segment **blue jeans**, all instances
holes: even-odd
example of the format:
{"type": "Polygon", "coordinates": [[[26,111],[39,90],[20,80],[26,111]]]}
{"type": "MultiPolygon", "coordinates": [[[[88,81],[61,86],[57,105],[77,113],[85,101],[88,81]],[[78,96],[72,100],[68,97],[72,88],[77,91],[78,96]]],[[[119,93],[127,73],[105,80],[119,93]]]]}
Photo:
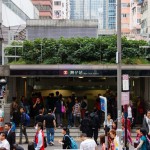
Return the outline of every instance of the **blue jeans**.
{"type": "Polygon", "coordinates": [[[68,115],[68,125],[71,126],[72,126],[73,122],[72,124],[72,112],[69,112],[68,115]]]}
{"type": "Polygon", "coordinates": [[[62,126],[62,113],[56,113],[56,118],[57,126],[62,126]]]}
{"type": "Polygon", "coordinates": [[[54,142],[54,128],[46,128],[47,140],[48,145],[50,142],[54,142]]]}

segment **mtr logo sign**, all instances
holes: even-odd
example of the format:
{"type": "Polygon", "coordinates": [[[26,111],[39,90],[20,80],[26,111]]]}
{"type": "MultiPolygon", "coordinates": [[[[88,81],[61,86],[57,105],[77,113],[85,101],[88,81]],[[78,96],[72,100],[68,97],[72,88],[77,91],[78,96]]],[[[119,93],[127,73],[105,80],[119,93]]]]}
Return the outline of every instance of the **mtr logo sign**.
{"type": "Polygon", "coordinates": [[[63,70],[63,75],[68,75],[68,71],[66,69],[64,72],[63,70]]]}

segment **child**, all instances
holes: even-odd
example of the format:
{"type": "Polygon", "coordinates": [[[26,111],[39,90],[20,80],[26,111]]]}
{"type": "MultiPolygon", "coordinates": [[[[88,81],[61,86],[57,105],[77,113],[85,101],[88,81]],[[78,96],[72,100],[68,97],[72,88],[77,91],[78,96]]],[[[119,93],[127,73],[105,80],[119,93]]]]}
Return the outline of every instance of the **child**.
{"type": "Polygon", "coordinates": [[[136,134],[136,138],[134,142],[134,148],[136,148],[140,142],[141,134],[140,133],[140,129],[139,127],[136,131],[137,135],[136,134]]]}
{"type": "Polygon", "coordinates": [[[102,145],[102,149],[100,150],[105,150],[105,135],[101,135],[100,138],[100,144],[102,145]]]}

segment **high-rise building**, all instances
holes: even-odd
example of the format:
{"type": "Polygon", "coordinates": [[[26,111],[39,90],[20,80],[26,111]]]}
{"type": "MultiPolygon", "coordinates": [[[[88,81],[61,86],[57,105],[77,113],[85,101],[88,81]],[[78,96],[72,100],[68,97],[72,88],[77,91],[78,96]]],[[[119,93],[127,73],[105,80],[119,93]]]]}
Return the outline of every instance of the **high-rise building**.
{"type": "Polygon", "coordinates": [[[141,19],[141,36],[148,41],[150,41],[150,16],[149,18],[150,12],[150,1],[148,0],[138,0],[138,3],[141,7],[141,16],[142,14],[141,19]]]}
{"type": "Polygon", "coordinates": [[[69,15],[70,17],[69,12],[69,6],[70,8],[69,4],[69,0],[53,0],[53,6],[52,4],[53,8],[53,9],[52,13],[53,11],[52,15],[53,13],[52,19],[69,19],[69,15]]]}
{"type": "Polygon", "coordinates": [[[130,16],[131,14],[130,27],[130,31],[131,35],[130,33],[130,38],[138,40],[139,39],[141,39],[141,33],[140,35],[141,31],[141,5],[138,4],[138,1],[134,0],[131,0],[130,6],[131,8],[130,16]]]}
{"type": "Polygon", "coordinates": [[[74,0],[70,0],[70,19],[96,19],[100,20],[98,21],[99,33],[97,34],[113,34],[112,30],[115,31],[116,27],[116,0],[82,0],[78,1],[74,0]]]}
{"type": "Polygon", "coordinates": [[[121,23],[122,27],[121,25],[122,29],[122,34],[126,35],[130,34],[130,0],[121,0],[121,23]]]}
{"type": "Polygon", "coordinates": [[[105,0],[79,0],[81,1],[74,0],[70,0],[70,19],[98,19],[99,15],[98,17],[98,11],[100,7],[100,6],[104,5],[105,0]]]}
{"type": "Polygon", "coordinates": [[[32,0],[32,1],[35,6],[39,11],[39,15],[40,19],[52,19],[52,0],[32,0]]]}

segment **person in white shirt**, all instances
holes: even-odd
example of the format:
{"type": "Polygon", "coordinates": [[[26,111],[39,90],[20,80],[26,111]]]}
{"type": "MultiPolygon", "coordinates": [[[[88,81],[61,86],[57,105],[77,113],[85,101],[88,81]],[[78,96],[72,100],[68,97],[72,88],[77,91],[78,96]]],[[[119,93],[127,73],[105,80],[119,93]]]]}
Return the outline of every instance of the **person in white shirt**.
{"type": "Polygon", "coordinates": [[[5,148],[6,150],[10,150],[10,145],[8,141],[6,139],[6,135],[3,131],[0,135],[0,148],[5,148]]]}
{"type": "MultiPolygon", "coordinates": [[[[107,132],[108,132],[112,129],[113,121],[111,118],[111,114],[108,113],[107,118],[107,132]]],[[[106,124],[104,120],[104,122],[104,128],[105,130],[105,126],[106,124]]]]}
{"type": "Polygon", "coordinates": [[[128,112],[128,120],[129,118],[131,125],[132,123],[132,107],[131,102],[128,106],[127,110],[128,112]]]}
{"type": "Polygon", "coordinates": [[[87,137],[88,136],[84,133],[83,132],[80,136],[80,137],[82,141],[80,145],[80,150],[98,150],[96,142],[92,139],[87,137]]]}

